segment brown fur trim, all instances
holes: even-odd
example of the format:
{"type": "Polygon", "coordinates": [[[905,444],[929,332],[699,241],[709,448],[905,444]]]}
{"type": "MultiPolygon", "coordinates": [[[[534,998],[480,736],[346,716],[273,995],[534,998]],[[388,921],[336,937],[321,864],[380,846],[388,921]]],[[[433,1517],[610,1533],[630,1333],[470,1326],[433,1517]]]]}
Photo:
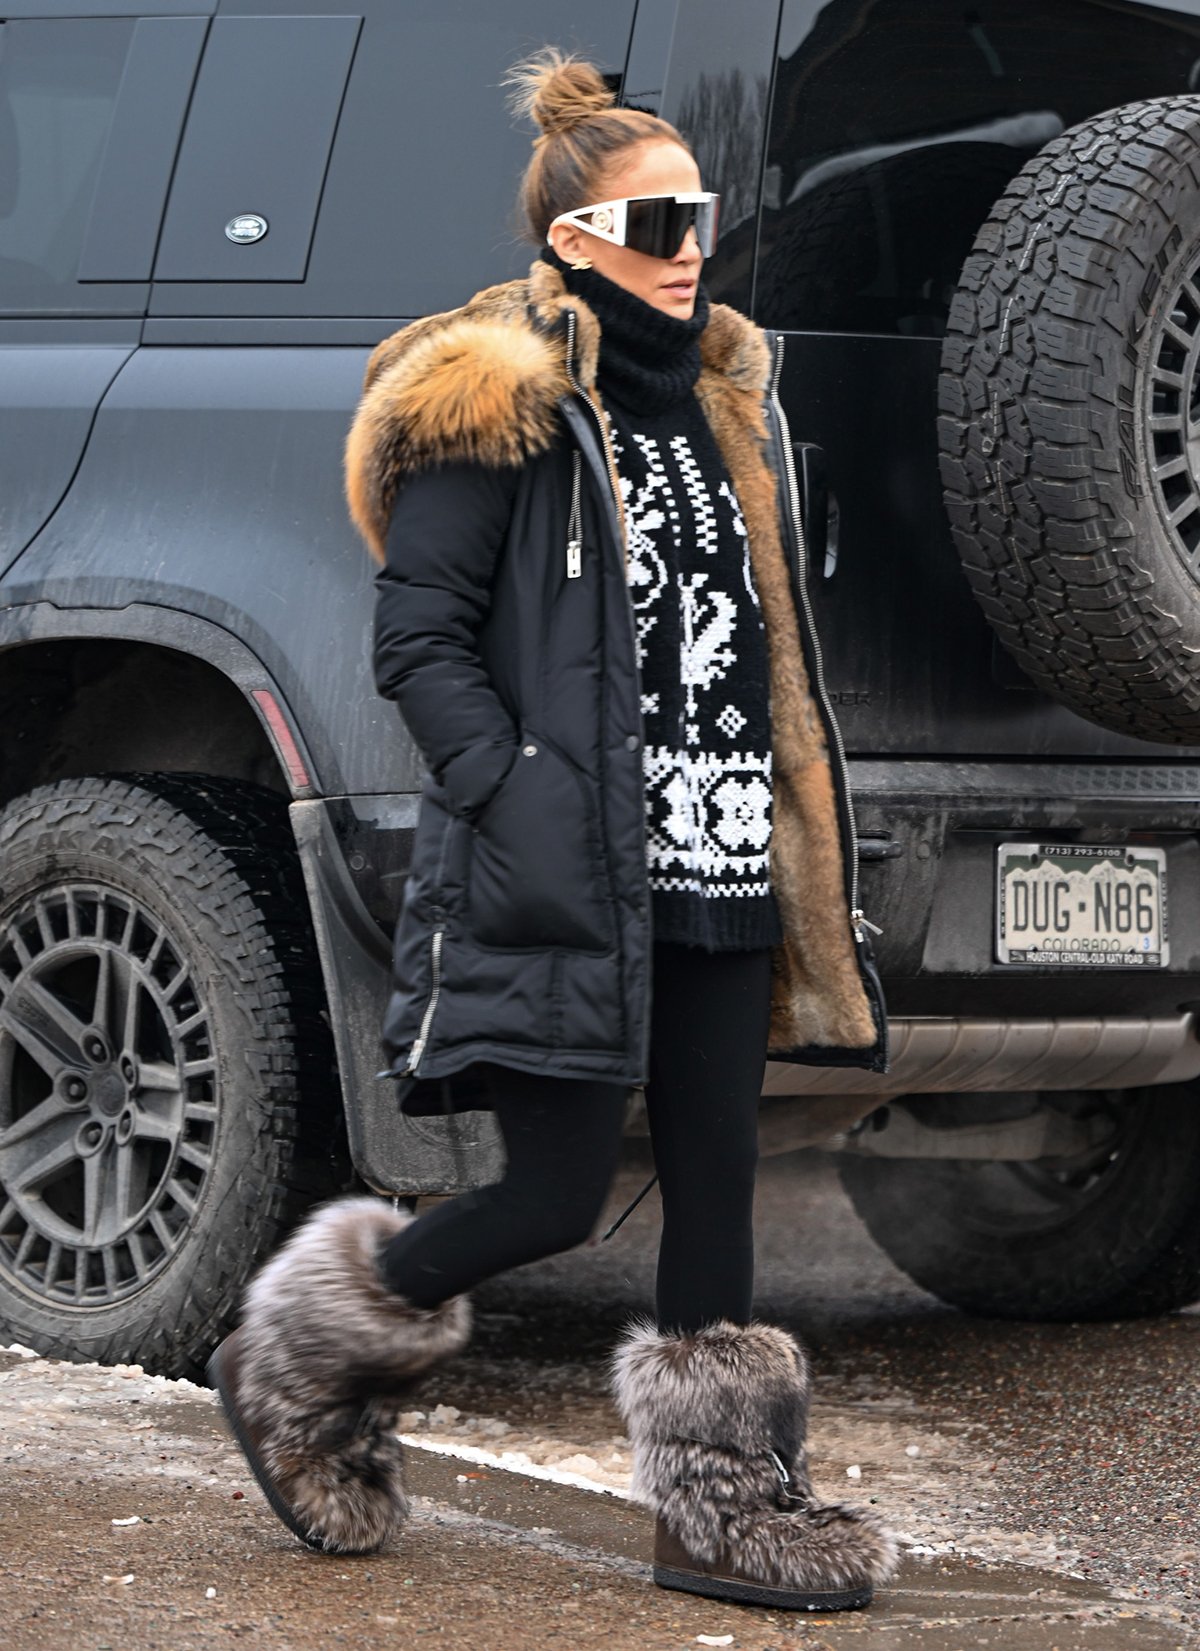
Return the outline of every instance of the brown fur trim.
{"type": "Polygon", "coordinates": [[[348,504],[353,518],[376,560],[382,563],[388,522],[395,492],[403,475],[434,462],[476,460],[491,466],[517,465],[550,445],[556,432],[556,398],[569,388],[554,342],[528,328],[497,320],[463,319],[419,336],[382,371],[364,397],[346,440],[345,459],[348,504]]]}
{"type": "Polygon", "coordinates": [[[858,969],[846,909],[844,867],[828,751],[803,656],[790,576],[780,530],[775,476],[763,456],[767,433],[761,391],[745,391],[714,373],[703,371],[696,390],[730,474],[747,528],[753,572],[767,636],[770,666],[773,781],[771,878],[786,939],[774,956],[770,1050],[784,1051],[809,1044],[869,1048],[877,1039],[874,1021],[858,969]]]}
{"type": "Polygon", "coordinates": [[[709,319],[701,336],[701,356],[703,368],[727,380],[732,388],[748,392],[758,401],[767,387],[771,369],[770,353],[761,329],[737,310],[725,304],[712,304],[709,319]]]}
{"type": "Polygon", "coordinates": [[[395,1419],[409,1385],[434,1362],[462,1348],[470,1330],[470,1310],[465,1297],[453,1298],[430,1310],[418,1309],[386,1288],[376,1262],[379,1249],[413,1219],[374,1198],[346,1198],[314,1210],[254,1278],[247,1292],[239,1336],[238,1406],[243,1424],[255,1434],[258,1453],[273,1484],[316,1543],[331,1551],[362,1552],[377,1549],[408,1515],[401,1446],[394,1436],[395,1419]]]}
{"type": "MultiPolygon", "coordinates": [[[[768,640],[775,781],[770,873],[786,937],[774,956],[770,1051],[779,1054],[808,1045],[869,1049],[877,1040],[874,1019],[858,968],[846,906],[844,865],[828,750],[806,669],[780,526],[777,482],[766,457],[767,428],[763,402],[770,376],[770,355],[762,330],[730,306],[714,304],[701,337],[702,369],[696,390],[730,474],[747,526],[754,576],[768,640]]],[[[473,458],[494,464],[517,464],[548,447],[558,427],[557,399],[568,390],[563,312],[570,307],[577,316],[577,370],[585,393],[594,394],[600,325],[587,304],[569,292],[555,267],[537,259],[526,278],[485,288],[460,309],[416,321],[377,344],[368,361],[362,398],[345,442],[345,484],[350,513],[374,557],[382,562],[388,521],[397,488],[408,473],[438,460],[473,458]]]]}
{"type": "Polygon", "coordinates": [[[597,318],[586,302],[570,293],[559,272],[549,264],[539,259],[532,264],[527,284],[528,296],[541,325],[551,330],[561,329],[559,346],[565,364],[566,331],[562,323],[566,309],[572,309],[576,315],[576,364],[578,378],[586,390],[594,388],[597,370],[601,330],[597,318]]]}
{"type": "MultiPolygon", "coordinates": [[[[389,335],[373,348],[364,371],[363,393],[344,444],[344,488],[350,515],[375,560],[381,562],[392,503],[404,476],[432,462],[472,459],[495,465],[518,464],[546,448],[556,431],[556,399],[568,390],[562,316],[569,307],[576,313],[576,366],[584,390],[594,390],[600,338],[600,325],[587,303],[569,293],[557,269],[537,259],[526,278],[485,288],[459,309],[422,318],[389,335]]],[[[759,393],[766,384],[769,361],[761,331],[726,305],[713,305],[701,341],[702,359],[711,371],[727,376],[733,385],[759,393]]]]}
{"type": "Polygon", "coordinates": [[[613,1381],[617,1406],[629,1430],[634,1452],[633,1493],[654,1510],[695,1560],[706,1566],[732,1567],[766,1586],[816,1592],[854,1589],[886,1580],[896,1568],[896,1539],[871,1512],[840,1504],[818,1504],[808,1481],[805,1440],[810,1391],[809,1365],[801,1346],[783,1329],[761,1324],[739,1326],[720,1321],[689,1335],[663,1334],[647,1323],[632,1326],[613,1356],[613,1381]],[[784,1486],[781,1461],[791,1478],[784,1486]]]}

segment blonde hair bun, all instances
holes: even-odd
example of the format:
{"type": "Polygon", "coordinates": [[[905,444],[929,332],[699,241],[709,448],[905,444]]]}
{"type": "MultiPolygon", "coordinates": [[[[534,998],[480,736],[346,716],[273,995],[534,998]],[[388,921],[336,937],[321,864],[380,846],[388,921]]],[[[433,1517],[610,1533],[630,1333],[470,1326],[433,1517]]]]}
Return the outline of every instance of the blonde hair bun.
{"type": "Polygon", "coordinates": [[[615,96],[595,66],[573,55],[551,46],[514,65],[505,77],[505,84],[512,86],[511,105],[516,114],[532,119],[541,129],[543,136],[549,137],[568,131],[579,123],[613,108],[616,101],[615,96]]]}

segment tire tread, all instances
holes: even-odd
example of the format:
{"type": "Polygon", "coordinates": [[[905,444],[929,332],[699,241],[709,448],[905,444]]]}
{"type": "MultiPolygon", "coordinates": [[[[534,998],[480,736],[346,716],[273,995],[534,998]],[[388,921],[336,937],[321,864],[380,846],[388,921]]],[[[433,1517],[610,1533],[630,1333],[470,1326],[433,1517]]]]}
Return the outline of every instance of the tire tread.
{"type": "Polygon", "coordinates": [[[939,388],[941,470],[951,530],[976,597],[1006,647],[1035,684],[1085,717],[1120,732],[1175,745],[1200,741],[1200,623],[1179,623],[1180,591],[1192,581],[1160,528],[1154,567],[1142,549],[1153,501],[1132,499],[1123,483],[1115,411],[1132,389],[1124,322],[1173,220],[1162,198],[1176,188],[1188,194],[1192,242],[1200,229],[1200,96],[1134,102],[1085,122],[1048,144],[1018,173],[980,230],[950,310],[939,388]]]}

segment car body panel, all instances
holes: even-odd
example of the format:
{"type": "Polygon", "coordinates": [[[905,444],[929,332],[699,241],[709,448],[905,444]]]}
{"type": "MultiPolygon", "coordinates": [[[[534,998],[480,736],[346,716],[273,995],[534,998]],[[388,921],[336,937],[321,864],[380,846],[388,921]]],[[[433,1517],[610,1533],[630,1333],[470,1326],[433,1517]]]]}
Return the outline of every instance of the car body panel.
{"type": "Polygon", "coordinates": [[[6,602],[120,609],[131,603],[151,603],[213,622],[243,642],[260,660],[294,708],[314,758],[316,783],[323,792],[413,790],[419,783],[420,767],[393,708],[375,695],[370,660],[373,567],[348,519],[342,490],[341,445],[362,375],[363,350],[173,347],[139,349],[106,397],[70,495],[10,572],[4,587],[6,602]]]}

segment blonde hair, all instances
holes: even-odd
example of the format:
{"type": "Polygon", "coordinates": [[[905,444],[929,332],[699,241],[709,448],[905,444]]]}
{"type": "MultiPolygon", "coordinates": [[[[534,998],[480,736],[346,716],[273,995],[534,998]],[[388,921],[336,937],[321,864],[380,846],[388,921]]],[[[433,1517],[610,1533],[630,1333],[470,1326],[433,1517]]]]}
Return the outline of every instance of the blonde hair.
{"type": "Polygon", "coordinates": [[[614,95],[594,65],[550,45],[510,68],[503,83],[514,88],[509,101],[515,114],[532,119],[541,129],[518,196],[528,238],[541,244],[554,217],[594,200],[601,179],[623,153],[645,142],[674,142],[691,153],[690,147],[672,124],[644,111],[617,107],[614,95]]]}

